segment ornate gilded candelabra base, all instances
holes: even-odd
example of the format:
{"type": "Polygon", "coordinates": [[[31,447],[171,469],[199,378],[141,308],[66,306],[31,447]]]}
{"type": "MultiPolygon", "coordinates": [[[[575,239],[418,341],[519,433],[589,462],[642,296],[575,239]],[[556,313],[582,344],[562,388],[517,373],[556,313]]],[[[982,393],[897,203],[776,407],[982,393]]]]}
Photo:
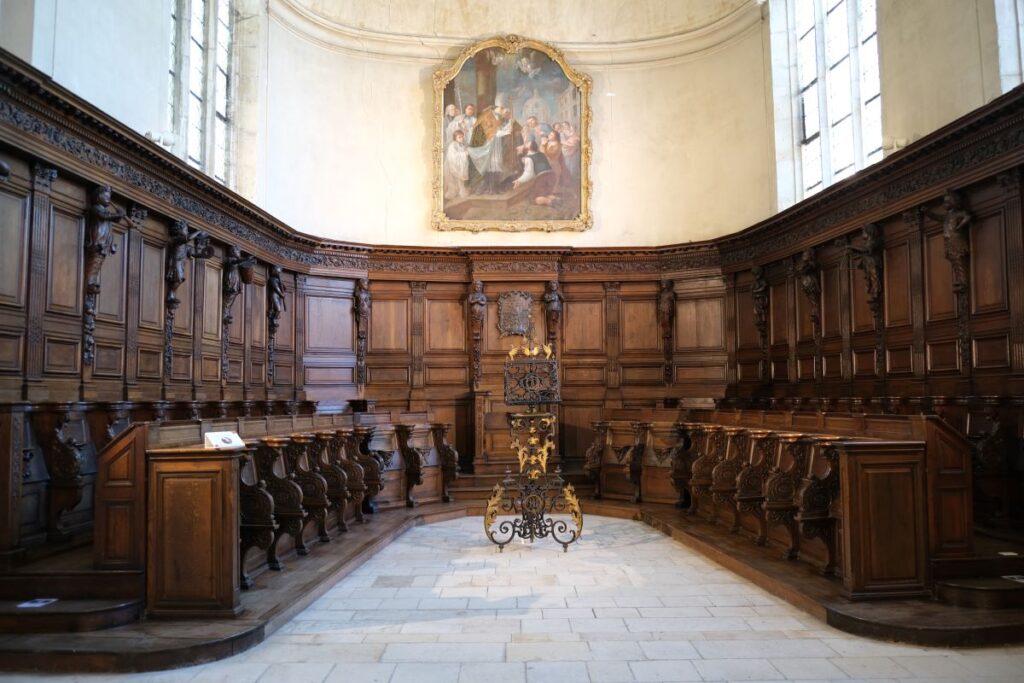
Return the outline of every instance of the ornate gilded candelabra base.
{"type": "Polygon", "coordinates": [[[510,415],[512,444],[516,450],[520,467],[519,475],[514,475],[508,470],[502,483],[496,484],[489,499],[484,519],[484,529],[487,536],[501,550],[517,536],[530,541],[551,537],[567,551],[569,545],[578,540],[582,532],[583,522],[579,501],[571,484],[565,483],[558,468],[552,475],[547,472],[547,462],[555,446],[552,433],[555,417],[552,413],[541,413],[532,411],[510,415]],[[571,521],[549,517],[553,514],[569,514],[571,521]],[[517,515],[516,519],[497,521],[498,515],[517,515]],[[519,439],[525,432],[525,444],[519,439]]]}

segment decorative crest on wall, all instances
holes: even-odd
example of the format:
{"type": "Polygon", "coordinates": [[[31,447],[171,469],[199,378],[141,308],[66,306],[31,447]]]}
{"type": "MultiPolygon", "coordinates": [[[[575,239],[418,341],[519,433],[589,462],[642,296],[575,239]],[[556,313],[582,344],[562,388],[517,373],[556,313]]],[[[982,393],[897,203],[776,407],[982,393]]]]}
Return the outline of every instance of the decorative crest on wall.
{"type": "Polygon", "coordinates": [[[529,292],[521,291],[509,291],[498,295],[498,317],[497,326],[501,336],[528,336],[532,330],[532,321],[531,310],[533,303],[533,297],[529,292]]]}

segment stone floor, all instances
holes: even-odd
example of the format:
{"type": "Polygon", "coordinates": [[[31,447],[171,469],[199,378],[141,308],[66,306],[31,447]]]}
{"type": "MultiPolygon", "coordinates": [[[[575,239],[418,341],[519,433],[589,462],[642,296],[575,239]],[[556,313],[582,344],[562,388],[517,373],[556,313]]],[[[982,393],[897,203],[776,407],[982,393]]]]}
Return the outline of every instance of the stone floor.
{"type": "Polygon", "coordinates": [[[844,634],[792,607],[640,522],[588,516],[583,539],[566,553],[555,543],[513,544],[501,554],[483,538],[481,517],[471,517],[414,528],[331,589],[326,595],[259,646],[231,659],[185,669],[145,674],[60,676],[0,675],[2,681],[94,681],[122,680],[183,682],[268,683],[449,682],[453,683],[675,681],[899,681],[903,682],[1024,681],[1024,647],[954,650],[889,644],[844,634]]]}

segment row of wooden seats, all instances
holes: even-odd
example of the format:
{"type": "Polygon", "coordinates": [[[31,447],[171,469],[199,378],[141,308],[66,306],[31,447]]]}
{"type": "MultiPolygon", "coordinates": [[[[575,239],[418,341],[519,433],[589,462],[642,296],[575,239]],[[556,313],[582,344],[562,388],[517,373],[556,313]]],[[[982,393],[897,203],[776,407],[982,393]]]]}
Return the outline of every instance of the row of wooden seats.
{"type": "Polygon", "coordinates": [[[243,588],[251,587],[252,579],[246,570],[246,557],[250,549],[259,548],[265,551],[267,567],[276,571],[283,568],[279,553],[280,540],[286,535],[291,537],[298,555],[308,555],[309,549],[305,536],[307,528],[315,527],[315,537],[323,544],[331,541],[329,530],[333,527],[340,534],[348,530],[349,518],[361,523],[378,508],[376,498],[389,486],[388,471],[400,474],[390,479],[401,488],[405,506],[417,505],[412,489],[424,484],[425,467],[442,471],[430,481],[440,485],[440,499],[449,501],[448,485],[457,475],[458,454],[446,440],[450,425],[435,423],[427,425],[396,424],[391,431],[396,437],[395,449],[374,448],[374,440],[387,431],[383,422],[377,426],[364,425],[347,428],[265,437],[251,442],[240,469],[240,583],[243,588]],[[426,441],[427,435],[433,436],[433,447],[426,441]]]}
{"type": "Polygon", "coordinates": [[[783,528],[786,539],[785,556],[792,560],[800,555],[801,539],[819,538],[824,544],[826,554],[821,572],[834,576],[838,568],[836,530],[840,515],[838,459],[834,446],[838,436],[755,429],[700,422],[607,420],[592,423],[598,437],[588,451],[584,468],[595,481],[596,497],[623,497],[622,482],[628,482],[631,501],[666,502],[665,488],[668,481],[674,486],[679,506],[714,523],[724,523],[732,533],[740,533],[745,518],[755,525],[750,531],[753,541],[760,546],[768,542],[770,525],[783,528]]]}

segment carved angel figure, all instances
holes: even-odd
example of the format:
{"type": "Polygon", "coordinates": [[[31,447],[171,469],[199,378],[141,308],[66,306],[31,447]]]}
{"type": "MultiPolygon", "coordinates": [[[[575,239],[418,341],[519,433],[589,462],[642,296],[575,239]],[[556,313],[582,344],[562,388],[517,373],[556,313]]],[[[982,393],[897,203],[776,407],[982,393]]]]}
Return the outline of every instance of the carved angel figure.
{"type": "Polygon", "coordinates": [[[251,268],[256,262],[255,256],[243,257],[240,248],[231,244],[224,260],[223,279],[223,319],[226,324],[230,324],[233,319],[231,312],[232,305],[240,292],[244,289],[239,268],[251,268]]]}
{"type": "Polygon", "coordinates": [[[203,230],[190,230],[186,222],[182,220],[178,220],[171,223],[169,230],[169,241],[167,249],[167,258],[166,279],[170,286],[172,291],[185,281],[185,261],[189,258],[206,258],[212,255],[212,248],[209,244],[209,235],[203,230]]]}
{"type": "Polygon", "coordinates": [[[111,204],[111,188],[107,186],[98,186],[91,190],[89,196],[89,205],[87,217],[86,244],[87,251],[94,252],[104,257],[116,253],[116,246],[113,242],[113,236],[111,224],[126,218],[125,210],[111,204]]]}
{"type": "Polygon", "coordinates": [[[764,334],[767,328],[769,300],[769,284],[765,275],[763,266],[756,265],[752,267],[751,272],[753,279],[751,290],[754,311],[755,323],[760,334],[764,334]]]}

